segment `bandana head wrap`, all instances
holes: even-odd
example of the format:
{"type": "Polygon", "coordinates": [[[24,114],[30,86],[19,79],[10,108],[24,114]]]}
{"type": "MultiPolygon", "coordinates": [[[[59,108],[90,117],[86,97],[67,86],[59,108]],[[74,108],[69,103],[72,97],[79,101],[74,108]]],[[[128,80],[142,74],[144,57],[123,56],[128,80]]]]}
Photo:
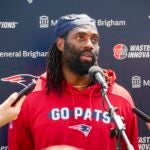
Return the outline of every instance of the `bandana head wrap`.
{"type": "Polygon", "coordinates": [[[95,20],[88,16],[89,15],[83,14],[71,14],[69,15],[63,16],[59,18],[54,30],[54,34],[55,40],[59,37],[60,37],[66,33],[67,32],[76,27],[83,25],[87,25],[94,26],[96,28],[95,20]]]}

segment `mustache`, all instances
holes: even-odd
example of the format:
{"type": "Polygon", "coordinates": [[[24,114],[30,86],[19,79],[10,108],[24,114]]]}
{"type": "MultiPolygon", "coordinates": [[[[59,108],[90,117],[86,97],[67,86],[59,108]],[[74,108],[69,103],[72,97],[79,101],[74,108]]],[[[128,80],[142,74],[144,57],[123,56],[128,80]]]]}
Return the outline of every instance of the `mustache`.
{"type": "Polygon", "coordinates": [[[88,53],[91,57],[96,58],[98,57],[98,50],[96,50],[86,49],[88,48],[84,49],[81,50],[79,55],[83,55],[84,53],[88,53]]]}

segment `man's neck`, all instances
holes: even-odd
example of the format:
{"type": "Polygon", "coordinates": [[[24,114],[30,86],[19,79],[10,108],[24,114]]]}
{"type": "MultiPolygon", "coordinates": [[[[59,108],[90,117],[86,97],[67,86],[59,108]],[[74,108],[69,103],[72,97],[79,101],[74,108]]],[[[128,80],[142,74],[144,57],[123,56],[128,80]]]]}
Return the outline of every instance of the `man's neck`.
{"type": "Polygon", "coordinates": [[[62,68],[64,77],[67,82],[68,82],[74,87],[81,91],[85,89],[90,85],[91,81],[91,79],[88,74],[86,75],[81,75],[83,76],[79,75],[78,75],[69,70],[68,68],[64,67],[62,68]]]}

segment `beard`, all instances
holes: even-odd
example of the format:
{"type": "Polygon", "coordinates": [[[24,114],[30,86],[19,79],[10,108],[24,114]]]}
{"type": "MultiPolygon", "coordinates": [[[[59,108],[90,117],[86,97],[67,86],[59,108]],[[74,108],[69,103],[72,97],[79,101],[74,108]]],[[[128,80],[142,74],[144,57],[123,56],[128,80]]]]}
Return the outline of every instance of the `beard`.
{"type": "Polygon", "coordinates": [[[67,66],[71,71],[78,75],[83,75],[88,74],[89,68],[97,63],[98,50],[94,50],[92,51],[87,48],[85,49],[79,50],[81,49],[76,48],[76,46],[71,44],[69,44],[66,42],[65,41],[64,48],[64,52],[62,54],[62,60],[63,64],[67,66]],[[83,61],[83,59],[81,62],[80,58],[83,54],[85,52],[91,52],[92,56],[92,60],[90,61],[85,61],[87,60],[83,61]],[[95,53],[92,52],[94,51],[95,53]]]}

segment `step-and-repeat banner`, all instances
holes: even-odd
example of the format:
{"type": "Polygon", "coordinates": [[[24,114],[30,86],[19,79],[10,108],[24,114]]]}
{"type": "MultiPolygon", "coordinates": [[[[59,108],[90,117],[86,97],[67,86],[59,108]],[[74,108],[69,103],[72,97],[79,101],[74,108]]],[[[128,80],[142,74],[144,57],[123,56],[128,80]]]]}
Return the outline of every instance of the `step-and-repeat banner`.
{"type": "MultiPolygon", "coordinates": [[[[110,1],[106,0],[88,0],[84,1],[80,0],[21,0],[15,1],[5,0],[1,0],[0,5],[0,104],[13,92],[21,90],[26,85],[34,78],[45,72],[45,70],[47,59],[47,52],[52,38],[51,33],[57,22],[57,20],[60,16],[72,13],[86,13],[95,19],[100,35],[100,56],[99,63],[102,68],[109,68],[115,71],[117,76],[117,82],[124,86],[131,94],[134,100],[136,106],[150,116],[150,36],[150,0],[127,0],[123,1],[117,0],[110,1]]],[[[139,133],[139,146],[140,150],[150,150],[150,131],[147,127],[144,120],[140,118],[138,119],[139,133]]],[[[7,141],[7,126],[0,128],[0,150],[8,150],[7,141]]]]}

